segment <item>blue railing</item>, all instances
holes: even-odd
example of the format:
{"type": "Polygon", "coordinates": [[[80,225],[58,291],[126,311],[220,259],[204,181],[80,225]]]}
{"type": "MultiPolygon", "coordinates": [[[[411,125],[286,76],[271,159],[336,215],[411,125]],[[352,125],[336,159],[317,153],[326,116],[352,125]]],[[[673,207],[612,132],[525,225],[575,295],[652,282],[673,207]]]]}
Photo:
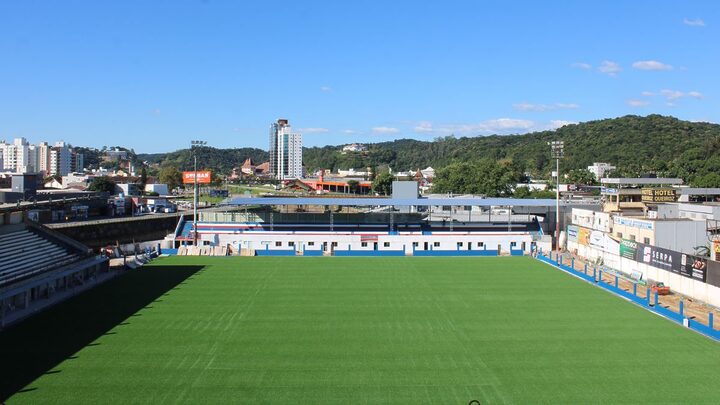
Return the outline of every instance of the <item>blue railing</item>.
{"type": "Polygon", "coordinates": [[[568,266],[562,263],[562,254],[558,260],[557,253],[555,259],[544,256],[541,251],[537,256],[537,259],[551,265],[619,296],[625,298],[649,311],[654,312],[670,320],[716,340],[720,340],[720,331],[713,329],[713,313],[709,312],[709,319],[707,325],[684,316],[684,305],[682,301],[680,303],[678,313],[659,304],[657,293],[652,294],[649,287],[641,286],[646,288],[646,298],[642,298],[637,295],[638,284],[634,283],[632,292],[626,291],[618,287],[618,276],[615,275],[613,283],[608,283],[602,280],[602,270],[594,267],[590,268],[586,265],[582,271],[574,269],[574,258],[572,262],[573,266],[568,266]]]}

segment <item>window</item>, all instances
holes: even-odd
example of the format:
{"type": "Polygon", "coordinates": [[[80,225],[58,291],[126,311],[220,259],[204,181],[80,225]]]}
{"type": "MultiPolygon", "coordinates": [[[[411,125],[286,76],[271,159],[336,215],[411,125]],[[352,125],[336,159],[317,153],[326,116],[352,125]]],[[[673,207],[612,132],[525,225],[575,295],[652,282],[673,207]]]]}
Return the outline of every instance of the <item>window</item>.
{"type": "Polygon", "coordinates": [[[457,247],[463,247],[463,242],[457,242],[457,247]]]}
{"type": "Polygon", "coordinates": [[[338,246],[338,242],[332,242],[332,247],[336,247],[338,246]]]}
{"type": "Polygon", "coordinates": [[[276,241],[275,244],[276,247],[280,247],[282,246],[282,242],[280,241],[276,241]]]}
{"type": "Polygon", "coordinates": [[[645,244],[650,244],[650,239],[648,237],[644,237],[643,242],[645,244]]]}
{"type": "Polygon", "coordinates": [[[413,242],[412,245],[413,247],[417,247],[419,246],[419,242],[413,242]]]}
{"type": "Polygon", "coordinates": [[[368,246],[367,242],[361,242],[361,247],[366,247],[368,246]]]}
{"type": "Polygon", "coordinates": [[[311,241],[312,242],[308,242],[308,246],[314,246],[315,244],[315,243],[311,241]]]}
{"type": "Polygon", "coordinates": [[[289,243],[288,241],[288,246],[292,247],[296,246],[295,245],[294,241],[290,241],[289,243]]]}
{"type": "Polygon", "coordinates": [[[517,243],[515,242],[511,242],[510,245],[511,249],[513,247],[516,247],[517,243]]]}
{"type": "Polygon", "coordinates": [[[483,247],[484,246],[484,242],[477,242],[477,246],[479,247],[483,247]]]}
{"type": "Polygon", "coordinates": [[[635,241],[636,240],[636,236],[634,235],[630,235],[629,237],[631,241],[635,241]]]}
{"type": "Polygon", "coordinates": [[[434,247],[438,247],[440,246],[440,242],[434,242],[433,245],[434,247]]]}
{"type": "Polygon", "coordinates": [[[623,236],[624,235],[620,232],[617,232],[617,236],[618,238],[622,238],[623,236]]]}
{"type": "Polygon", "coordinates": [[[386,247],[390,247],[390,242],[384,242],[383,246],[386,247]]]}

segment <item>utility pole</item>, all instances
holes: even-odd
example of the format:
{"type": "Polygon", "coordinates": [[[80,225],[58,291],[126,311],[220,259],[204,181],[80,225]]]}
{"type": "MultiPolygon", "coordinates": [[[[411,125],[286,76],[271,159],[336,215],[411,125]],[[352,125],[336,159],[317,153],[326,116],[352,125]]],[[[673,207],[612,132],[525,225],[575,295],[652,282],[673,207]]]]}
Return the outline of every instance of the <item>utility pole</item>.
{"type": "Polygon", "coordinates": [[[198,213],[197,209],[198,205],[198,192],[197,169],[197,148],[201,147],[207,144],[207,141],[195,140],[191,140],[191,149],[194,159],[194,182],[193,180],[194,188],[193,211],[193,245],[197,247],[197,239],[198,235],[197,228],[198,213]]]}
{"type": "Polygon", "coordinates": [[[552,158],[556,159],[556,169],[555,173],[557,182],[556,183],[556,223],[555,236],[556,252],[559,256],[560,250],[560,245],[559,241],[560,231],[560,191],[559,189],[560,183],[559,160],[564,157],[564,141],[553,141],[548,143],[551,147],[551,154],[552,158]]]}

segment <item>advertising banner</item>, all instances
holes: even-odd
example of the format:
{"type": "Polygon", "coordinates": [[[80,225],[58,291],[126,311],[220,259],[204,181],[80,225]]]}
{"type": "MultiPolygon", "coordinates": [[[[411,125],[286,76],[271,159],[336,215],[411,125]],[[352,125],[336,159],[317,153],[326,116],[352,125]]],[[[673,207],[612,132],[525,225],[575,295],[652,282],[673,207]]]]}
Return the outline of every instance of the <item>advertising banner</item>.
{"type": "Polygon", "coordinates": [[[578,237],[579,227],[575,225],[568,225],[567,229],[568,241],[571,242],[578,242],[578,237]]]}
{"type": "Polygon", "coordinates": [[[578,237],[578,243],[587,246],[591,245],[590,244],[590,230],[585,228],[579,227],[578,230],[577,239],[578,237]]]}
{"type": "MultiPolygon", "coordinates": [[[[211,171],[197,171],[197,184],[207,184],[211,183],[211,171]]],[[[195,171],[189,171],[183,172],[183,184],[194,184],[195,180],[195,171]]]]}
{"type": "Polygon", "coordinates": [[[706,282],[707,278],[707,259],[705,258],[690,255],[682,254],[681,270],[680,271],[683,276],[691,278],[699,281],[706,282]]]}
{"type": "Polygon", "coordinates": [[[653,228],[653,222],[649,221],[619,216],[614,216],[613,219],[615,224],[633,227],[641,229],[645,229],[652,230],[653,228]]]}
{"type": "Polygon", "coordinates": [[[645,263],[657,268],[673,272],[673,273],[680,274],[681,262],[681,253],[672,251],[666,249],[647,245],[638,243],[638,247],[642,247],[641,252],[641,262],[645,263]]]}
{"type": "Polygon", "coordinates": [[[625,239],[622,239],[620,246],[620,256],[632,260],[637,261],[641,261],[642,257],[638,257],[638,251],[639,245],[637,242],[625,239]]]}

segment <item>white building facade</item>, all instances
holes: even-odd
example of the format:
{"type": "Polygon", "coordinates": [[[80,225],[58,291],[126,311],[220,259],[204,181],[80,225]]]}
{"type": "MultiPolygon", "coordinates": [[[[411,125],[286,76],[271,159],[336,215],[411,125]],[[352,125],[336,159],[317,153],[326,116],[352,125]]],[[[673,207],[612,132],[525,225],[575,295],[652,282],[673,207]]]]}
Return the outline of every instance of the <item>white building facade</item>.
{"type": "Polygon", "coordinates": [[[592,166],[587,167],[588,171],[594,174],[596,181],[604,177],[605,173],[616,169],[616,167],[608,163],[599,162],[595,162],[592,166]]]}
{"type": "Polygon", "coordinates": [[[275,178],[279,180],[303,178],[302,155],[302,135],[298,133],[293,133],[290,125],[287,119],[278,119],[277,122],[272,124],[270,128],[269,143],[269,152],[270,156],[269,165],[269,170],[275,178]]]}

